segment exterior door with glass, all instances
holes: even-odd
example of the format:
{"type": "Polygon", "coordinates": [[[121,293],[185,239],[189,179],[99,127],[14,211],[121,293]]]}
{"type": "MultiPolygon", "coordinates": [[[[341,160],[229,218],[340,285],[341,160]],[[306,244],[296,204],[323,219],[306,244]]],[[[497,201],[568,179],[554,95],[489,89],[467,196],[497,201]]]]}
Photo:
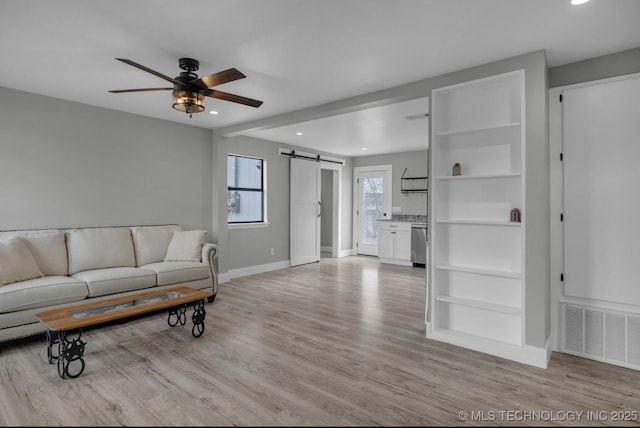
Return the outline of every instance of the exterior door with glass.
{"type": "Polygon", "coordinates": [[[371,167],[354,167],[357,200],[356,209],[356,249],[358,254],[378,256],[378,240],[377,219],[391,219],[392,198],[391,191],[391,164],[371,167]]]}

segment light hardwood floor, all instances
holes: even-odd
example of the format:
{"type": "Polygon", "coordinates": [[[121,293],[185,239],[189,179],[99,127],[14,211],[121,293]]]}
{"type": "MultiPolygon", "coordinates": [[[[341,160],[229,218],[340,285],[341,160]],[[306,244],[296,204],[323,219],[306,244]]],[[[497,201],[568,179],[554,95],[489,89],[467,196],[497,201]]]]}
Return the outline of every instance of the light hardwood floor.
{"type": "Polygon", "coordinates": [[[206,330],[198,340],[191,336],[190,320],[185,327],[168,327],[164,312],[86,330],[85,372],[77,379],[59,379],[55,366],[47,364],[44,335],[0,344],[0,425],[43,425],[266,426],[343,426],[542,425],[639,425],[639,421],[614,422],[615,410],[640,411],[640,372],[554,352],[548,369],[543,370],[424,338],[424,269],[379,264],[376,258],[348,257],[339,259],[323,258],[321,262],[237,279],[221,284],[216,302],[207,305],[206,330]],[[464,421],[459,418],[459,411],[475,412],[483,421],[464,421]],[[524,420],[539,417],[544,420],[524,420]]]}

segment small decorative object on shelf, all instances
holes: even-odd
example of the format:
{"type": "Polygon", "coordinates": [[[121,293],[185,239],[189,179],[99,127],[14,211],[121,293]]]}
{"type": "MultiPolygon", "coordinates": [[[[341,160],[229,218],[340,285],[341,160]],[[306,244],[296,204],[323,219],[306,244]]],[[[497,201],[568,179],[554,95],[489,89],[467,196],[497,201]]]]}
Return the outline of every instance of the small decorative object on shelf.
{"type": "Polygon", "coordinates": [[[461,174],[461,166],[459,163],[455,163],[453,166],[452,173],[453,176],[460,176],[461,174]]]}
{"type": "Polygon", "coordinates": [[[513,222],[521,222],[521,214],[519,209],[518,208],[514,208],[511,210],[510,221],[513,222]]]}

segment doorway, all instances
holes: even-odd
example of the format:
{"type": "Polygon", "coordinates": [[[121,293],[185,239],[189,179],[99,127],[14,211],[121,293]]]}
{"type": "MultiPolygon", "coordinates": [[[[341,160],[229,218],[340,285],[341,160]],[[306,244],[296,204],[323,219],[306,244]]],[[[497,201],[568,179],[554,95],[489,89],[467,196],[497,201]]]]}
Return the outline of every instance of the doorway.
{"type": "Polygon", "coordinates": [[[334,219],[333,214],[333,205],[334,183],[337,178],[337,172],[329,169],[321,169],[321,254],[325,256],[330,256],[334,257],[333,252],[334,247],[333,226],[334,219]]]}
{"type": "Polygon", "coordinates": [[[392,165],[380,165],[380,166],[358,167],[354,169],[354,188],[356,199],[354,214],[356,227],[354,235],[356,246],[356,254],[378,256],[378,244],[377,221],[381,219],[391,219],[392,189],[392,165]]]}
{"type": "Polygon", "coordinates": [[[341,257],[341,245],[342,223],[341,213],[342,189],[340,184],[342,179],[342,164],[338,163],[320,161],[321,175],[321,247],[321,251],[326,256],[337,257],[341,257]]]}
{"type": "Polygon", "coordinates": [[[334,160],[326,160],[317,161],[315,156],[300,153],[290,160],[290,265],[294,266],[319,261],[323,238],[327,243],[325,249],[333,257],[340,257],[341,235],[341,211],[342,189],[340,184],[342,180],[342,161],[334,160]]]}

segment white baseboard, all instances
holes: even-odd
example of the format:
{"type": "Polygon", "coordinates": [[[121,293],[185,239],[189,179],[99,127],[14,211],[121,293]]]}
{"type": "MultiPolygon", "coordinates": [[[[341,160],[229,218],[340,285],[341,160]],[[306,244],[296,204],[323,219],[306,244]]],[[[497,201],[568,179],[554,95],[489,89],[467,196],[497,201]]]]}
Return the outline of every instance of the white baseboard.
{"type": "Polygon", "coordinates": [[[391,264],[406,266],[413,266],[413,264],[411,261],[407,261],[395,259],[380,258],[380,263],[384,263],[391,264]]]}
{"type": "MultiPolygon", "coordinates": [[[[259,265],[245,267],[236,269],[232,269],[227,272],[218,274],[218,282],[223,283],[235,278],[267,272],[290,267],[290,261],[287,260],[282,261],[259,265]]],[[[341,250],[338,257],[343,257],[355,255],[354,250],[341,250]]]]}
{"type": "Polygon", "coordinates": [[[218,276],[219,283],[223,283],[235,278],[267,272],[275,270],[282,269],[290,267],[290,260],[282,261],[259,265],[252,266],[241,268],[229,270],[228,272],[222,273],[218,276]]]}
{"type": "MultiPolygon", "coordinates": [[[[355,251],[352,249],[348,249],[350,250],[340,250],[337,257],[345,257],[349,256],[356,255],[355,251]]],[[[328,246],[321,246],[321,252],[334,254],[333,253],[333,248],[328,246]]]]}
{"type": "Polygon", "coordinates": [[[548,337],[544,348],[536,347],[528,345],[514,345],[466,335],[452,332],[433,331],[431,322],[426,322],[426,334],[427,338],[444,342],[496,356],[541,368],[546,369],[551,355],[550,341],[548,337]]]}

